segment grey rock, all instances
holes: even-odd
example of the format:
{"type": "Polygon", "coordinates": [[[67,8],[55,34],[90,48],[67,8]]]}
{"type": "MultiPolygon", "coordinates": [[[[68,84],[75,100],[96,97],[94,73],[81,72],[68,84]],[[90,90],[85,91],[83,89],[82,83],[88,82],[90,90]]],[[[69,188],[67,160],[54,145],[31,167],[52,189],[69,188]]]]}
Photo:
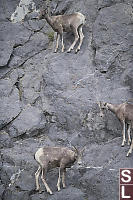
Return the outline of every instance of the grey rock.
{"type": "Polygon", "coordinates": [[[118,199],[118,178],[119,168],[124,167],[132,167],[132,155],[126,159],[126,154],[129,148],[126,144],[124,148],[121,148],[122,137],[121,132],[121,126],[115,115],[109,111],[106,112],[104,118],[100,118],[97,101],[104,101],[112,103],[121,103],[133,98],[132,59],[133,52],[132,21],[132,8],[133,4],[132,0],[78,0],[34,1],[37,9],[49,3],[52,15],[77,12],[83,13],[86,17],[86,23],[83,29],[85,37],[80,51],[77,55],[73,50],[69,55],[66,51],[74,40],[74,36],[68,33],[64,33],[65,52],[53,53],[55,42],[52,29],[45,20],[36,21],[34,13],[29,14],[23,23],[11,23],[9,19],[19,3],[19,0],[9,1],[2,1],[0,8],[0,49],[1,53],[0,64],[0,131],[0,145],[1,149],[0,156],[0,197],[4,200],[14,199],[19,200],[39,200],[56,199],[60,200],[67,199],[82,199],[99,200],[103,199],[114,200],[118,199]],[[80,149],[86,147],[83,157],[83,162],[81,166],[75,164],[72,168],[67,170],[66,177],[66,188],[57,193],[57,188],[58,168],[48,172],[46,179],[54,195],[50,196],[46,191],[41,179],[39,180],[41,185],[42,194],[35,192],[35,179],[34,175],[37,169],[38,165],[34,159],[34,155],[38,148],[44,146],[66,146],[70,147],[73,145],[80,149]]]}
{"type": "Polygon", "coordinates": [[[3,22],[1,23],[0,24],[1,30],[0,41],[5,41],[5,42],[9,41],[10,42],[14,42],[15,46],[20,45],[23,43],[25,43],[29,38],[31,34],[31,31],[24,27],[23,24],[18,23],[14,24],[10,22],[3,22]]]}
{"type": "Polygon", "coordinates": [[[4,79],[0,80],[0,94],[1,98],[9,97],[10,94],[12,90],[12,86],[13,86],[11,81],[8,77],[7,79],[4,79]]]}
{"type": "Polygon", "coordinates": [[[16,4],[20,3],[19,2],[19,0],[8,0],[6,1],[1,1],[0,12],[0,21],[3,21],[8,22],[12,13],[13,13],[16,8],[16,4]]]}
{"type": "Polygon", "coordinates": [[[84,196],[85,196],[83,192],[79,189],[73,187],[69,187],[66,189],[62,190],[59,192],[57,192],[52,196],[47,199],[52,200],[56,200],[60,199],[65,200],[69,199],[72,200],[76,199],[79,200],[84,200],[84,196]]]}
{"type": "Polygon", "coordinates": [[[23,191],[31,191],[35,189],[35,185],[34,178],[33,174],[30,174],[28,171],[20,170],[20,174],[17,178],[16,176],[16,180],[14,180],[15,187],[18,188],[23,191]]]}
{"type": "Polygon", "coordinates": [[[11,161],[11,157],[9,161],[8,159],[8,163],[4,162],[2,167],[1,174],[1,179],[3,184],[6,185],[10,186],[11,182],[11,178],[13,174],[14,174],[16,169],[15,170],[14,164],[12,160],[11,161]],[[11,165],[12,163],[13,165],[11,165]]]}
{"type": "Polygon", "coordinates": [[[132,7],[129,5],[124,4],[120,3],[122,4],[117,4],[107,8],[100,10],[99,14],[94,24],[94,30],[93,28],[94,33],[93,36],[94,45],[96,49],[95,61],[98,68],[102,71],[107,71],[113,64],[117,56],[123,52],[124,52],[129,50],[133,42],[130,36],[131,36],[132,32],[131,24],[133,19],[131,14],[132,12],[132,7]]]}
{"type": "Polygon", "coordinates": [[[9,138],[9,134],[4,131],[0,131],[0,148],[7,147],[12,147],[13,144],[10,137],[9,138]]]}
{"type": "Polygon", "coordinates": [[[43,195],[45,194],[44,193],[40,194],[36,193],[38,194],[34,194],[30,196],[31,198],[31,200],[39,200],[37,199],[42,200],[46,200],[48,198],[48,194],[43,195]]]}
{"type": "Polygon", "coordinates": [[[130,87],[131,91],[133,90],[133,70],[132,66],[130,67],[124,71],[122,78],[122,82],[130,87]]]}
{"type": "Polygon", "coordinates": [[[13,87],[11,81],[7,79],[8,80],[4,80],[0,82],[2,83],[0,89],[1,96],[0,103],[1,107],[0,112],[0,128],[2,128],[7,124],[17,117],[21,111],[21,109],[19,99],[19,93],[17,89],[15,88],[10,88],[13,87]],[[6,86],[6,91],[5,89],[6,86]]]}
{"type": "Polygon", "coordinates": [[[122,3],[131,4],[132,6],[132,1],[130,0],[98,0],[98,3],[99,9],[107,7],[109,7],[115,4],[122,3]]]}
{"type": "Polygon", "coordinates": [[[18,191],[18,189],[15,190],[15,187],[12,191],[10,188],[8,189],[4,192],[3,199],[4,200],[8,199],[15,200],[21,200],[25,199],[26,200],[30,200],[29,193],[28,193],[25,191],[18,191]]]}
{"type": "Polygon", "coordinates": [[[30,58],[31,58],[37,54],[38,53],[42,51],[47,49],[48,47],[49,41],[47,35],[45,35],[42,33],[36,33],[36,34],[32,36],[26,44],[19,47],[19,46],[14,49],[14,55],[15,55],[13,59],[11,61],[9,65],[10,67],[13,66],[21,65],[30,58]]]}
{"type": "Polygon", "coordinates": [[[36,130],[40,130],[45,128],[46,124],[46,120],[44,115],[40,109],[34,107],[29,104],[25,107],[17,118],[18,119],[14,120],[10,128],[9,129],[9,133],[12,138],[15,137],[17,137],[26,134],[28,136],[32,135],[31,134],[35,135],[39,132],[36,130]]]}
{"type": "MultiPolygon", "coordinates": [[[[14,49],[18,46],[24,43],[29,40],[30,34],[31,36],[31,31],[27,29],[23,26],[20,24],[12,24],[12,23],[8,21],[9,22],[2,21],[0,24],[0,28],[1,32],[0,37],[0,77],[2,77],[6,75],[10,70],[9,66],[10,62],[14,56],[13,55],[14,49]]],[[[12,67],[14,67],[13,65],[12,67]]]]}
{"type": "Polygon", "coordinates": [[[13,44],[9,41],[5,42],[7,41],[0,41],[0,67],[6,66],[8,63],[10,59],[11,53],[12,55],[13,48],[13,44]]]}
{"type": "Polygon", "coordinates": [[[4,193],[5,188],[3,184],[2,185],[0,181],[0,197],[2,200],[3,191],[4,193]]]}

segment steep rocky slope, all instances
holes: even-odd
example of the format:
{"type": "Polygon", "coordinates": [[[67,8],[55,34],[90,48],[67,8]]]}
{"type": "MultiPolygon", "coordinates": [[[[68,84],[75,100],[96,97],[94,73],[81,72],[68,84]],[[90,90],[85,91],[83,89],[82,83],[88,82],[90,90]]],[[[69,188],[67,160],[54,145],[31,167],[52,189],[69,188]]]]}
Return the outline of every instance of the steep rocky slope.
{"type": "MultiPolygon", "coordinates": [[[[86,16],[86,23],[83,30],[85,36],[81,50],[78,54],[73,53],[53,53],[54,42],[53,39],[53,31],[44,20],[38,21],[30,14],[24,22],[11,23],[10,19],[12,14],[20,2],[17,0],[1,0],[0,13],[0,123],[0,145],[1,151],[0,170],[0,198],[3,200],[36,200],[40,199],[56,200],[76,199],[83,200],[101,200],[99,199],[117,200],[119,195],[118,186],[118,173],[120,167],[133,167],[132,155],[126,159],[126,153],[129,147],[121,148],[121,127],[119,122],[113,114],[108,111],[104,119],[101,119],[99,115],[99,109],[96,103],[98,100],[114,103],[121,103],[133,98],[133,5],[132,0],[63,0],[49,1],[50,6],[52,14],[61,14],[79,11],[86,16]],[[80,148],[86,145],[86,150],[83,157],[83,166],[79,168],[76,164],[72,169],[67,171],[67,188],[60,192],[56,192],[57,170],[52,170],[48,175],[48,182],[54,192],[54,196],[50,196],[44,191],[41,195],[35,192],[35,187],[34,174],[37,169],[37,165],[34,159],[34,154],[38,147],[45,145],[63,145],[68,146],[75,145],[80,148]]],[[[64,34],[66,50],[74,39],[72,34],[64,34]]],[[[34,1],[37,9],[48,1],[34,1]]]]}

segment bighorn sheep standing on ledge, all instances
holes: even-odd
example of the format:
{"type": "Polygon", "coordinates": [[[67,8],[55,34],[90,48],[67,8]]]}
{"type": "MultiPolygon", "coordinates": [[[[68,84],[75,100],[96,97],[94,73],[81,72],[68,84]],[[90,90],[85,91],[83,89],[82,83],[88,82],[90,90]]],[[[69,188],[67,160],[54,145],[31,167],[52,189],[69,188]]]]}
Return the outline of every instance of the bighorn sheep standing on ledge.
{"type": "Polygon", "coordinates": [[[66,147],[46,147],[42,148],[39,148],[35,154],[35,160],[38,162],[39,166],[37,171],[35,174],[36,186],[36,190],[39,190],[39,176],[42,170],[42,173],[41,178],[45,186],[48,193],[52,194],[52,192],[47,183],[46,182],[45,175],[48,169],[59,167],[59,175],[57,185],[58,191],[60,191],[61,174],[62,176],[62,180],[63,188],[65,188],[65,178],[66,168],[70,168],[74,163],[77,159],[78,164],[81,164],[81,158],[83,150],[81,151],[79,151],[75,148],[72,150],[66,147]]]}
{"type": "Polygon", "coordinates": [[[42,9],[44,10],[40,10],[40,15],[39,13],[38,19],[42,19],[45,18],[48,23],[53,29],[56,33],[57,31],[56,44],[55,52],[57,52],[59,44],[59,40],[61,36],[62,46],[62,52],[64,52],[63,32],[72,32],[74,35],[75,39],[71,46],[70,47],[67,52],[69,52],[73,49],[77,42],[79,38],[80,40],[80,41],[78,46],[76,50],[76,54],[79,51],[83,41],[84,35],[83,36],[82,28],[85,23],[85,16],[82,14],[81,13],[77,12],[73,14],[67,15],[49,16],[47,9],[42,9]]]}
{"type": "MultiPolygon", "coordinates": [[[[104,115],[103,110],[105,109],[109,110],[115,114],[122,124],[123,128],[122,132],[123,138],[122,145],[120,146],[124,146],[124,145],[126,141],[126,135],[125,137],[126,131],[126,125],[127,125],[128,141],[128,145],[130,145],[131,141],[130,132],[132,128],[133,130],[133,104],[125,103],[120,104],[118,105],[114,105],[114,104],[98,102],[98,103],[100,110],[100,116],[103,117],[104,115]]],[[[128,157],[129,155],[132,151],[133,147],[133,140],[132,138],[132,143],[129,150],[127,154],[128,157]]]]}

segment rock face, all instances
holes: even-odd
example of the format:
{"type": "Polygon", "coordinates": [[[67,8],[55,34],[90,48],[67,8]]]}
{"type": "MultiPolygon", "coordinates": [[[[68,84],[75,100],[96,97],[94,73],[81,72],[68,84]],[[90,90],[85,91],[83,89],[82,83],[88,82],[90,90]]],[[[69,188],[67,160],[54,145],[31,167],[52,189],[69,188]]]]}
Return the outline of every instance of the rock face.
{"type": "MultiPolygon", "coordinates": [[[[35,1],[33,3],[35,10],[49,3],[52,14],[64,14],[79,11],[86,16],[86,23],[83,30],[85,36],[81,50],[77,55],[73,50],[70,54],[63,52],[53,53],[54,42],[53,31],[44,20],[39,21],[34,19],[34,14],[27,15],[24,22],[11,23],[10,19],[20,2],[17,0],[9,1],[2,1],[0,8],[0,119],[0,199],[5,200],[39,200],[43,199],[50,200],[72,200],[77,199],[102,200],[117,200],[119,195],[118,184],[118,178],[119,168],[132,167],[133,165],[132,156],[126,159],[126,154],[129,147],[121,148],[121,126],[115,115],[107,111],[104,118],[100,118],[97,102],[102,101],[119,104],[133,98],[133,14],[133,5],[132,0],[89,0],[35,1]],[[66,180],[67,184],[67,188],[58,193],[56,187],[58,170],[54,169],[47,174],[48,183],[54,194],[53,196],[49,196],[46,192],[42,183],[40,184],[43,191],[41,194],[35,192],[35,185],[34,174],[37,169],[37,164],[34,159],[34,154],[39,147],[44,145],[55,146],[57,145],[66,146],[74,145],[80,148],[87,147],[83,156],[83,165],[79,167],[76,165],[67,171],[67,175],[66,180]]],[[[64,34],[65,50],[69,48],[74,38],[72,34],[64,34]]],[[[26,5],[29,1],[20,1],[26,5]]]]}

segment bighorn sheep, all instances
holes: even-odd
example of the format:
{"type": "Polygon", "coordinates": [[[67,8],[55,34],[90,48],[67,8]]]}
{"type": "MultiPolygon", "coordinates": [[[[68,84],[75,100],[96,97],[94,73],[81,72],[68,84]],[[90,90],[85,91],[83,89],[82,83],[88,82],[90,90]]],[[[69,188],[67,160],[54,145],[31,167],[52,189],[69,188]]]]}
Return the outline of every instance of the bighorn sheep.
{"type": "Polygon", "coordinates": [[[82,28],[85,23],[85,16],[82,14],[78,12],[68,15],[61,15],[53,16],[49,16],[48,11],[47,9],[42,9],[44,10],[40,10],[40,15],[39,13],[38,19],[46,19],[47,23],[52,27],[55,32],[57,32],[56,43],[55,53],[56,52],[57,52],[59,44],[59,40],[61,36],[62,46],[62,52],[64,52],[63,32],[72,32],[74,34],[75,38],[74,42],[72,44],[68,50],[67,52],[69,52],[73,49],[76,44],[79,38],[80,40],[79,44],[76,50],[76,54],[79,51],[83,41],[84,36],[82,30],[82,28]]]}
{"type": "Polygon", "coordinates": [[[122,132],[123,138],[121,147],[122,145],[123,147],[126,141],[126,125],[127,125],[128,141],[128,145],[130,145],[131,144],[130,149],[127,154],[128,157],[129,155],[132,151],[133,147],[133,138],[131,143],[131,140],[130,133],[131,129],[133,129],[133,104],[125,103],[120,104],[116,105],[108,103],[106,103],[98,102],[98,103],[100,110],[100,116],[103,117],[104,115],[103,111],[106,109],[109,110],[115,114],[122,124],[123,128],[122,132]]]}
{"type": "Polygon", "coordinates": [[[39,148],[35,154],[35,160],[38,162],[39,166],[37,171],[35,174],[36,186],[36,190],[39,190],[40,186],[39,185],[39,176],[42,170],[42,173],[41,178],[45,186],[48,193],[52,194],[52,192],[45,180],[45,175],[48,169],[59,167],[59,175],[58,179],[57,186],[58,191],[60,191],[61,176],[62,176],[62,180],[63,188],[65,188],[65,178],[66,168],[70,168],[74,163],[77,159],[78,164],[81,164],[81,158],[83,150],[81,151],[79,151],[75,148],[72,150],[66,147],[46,147],[42,148],[39,148]]]}

